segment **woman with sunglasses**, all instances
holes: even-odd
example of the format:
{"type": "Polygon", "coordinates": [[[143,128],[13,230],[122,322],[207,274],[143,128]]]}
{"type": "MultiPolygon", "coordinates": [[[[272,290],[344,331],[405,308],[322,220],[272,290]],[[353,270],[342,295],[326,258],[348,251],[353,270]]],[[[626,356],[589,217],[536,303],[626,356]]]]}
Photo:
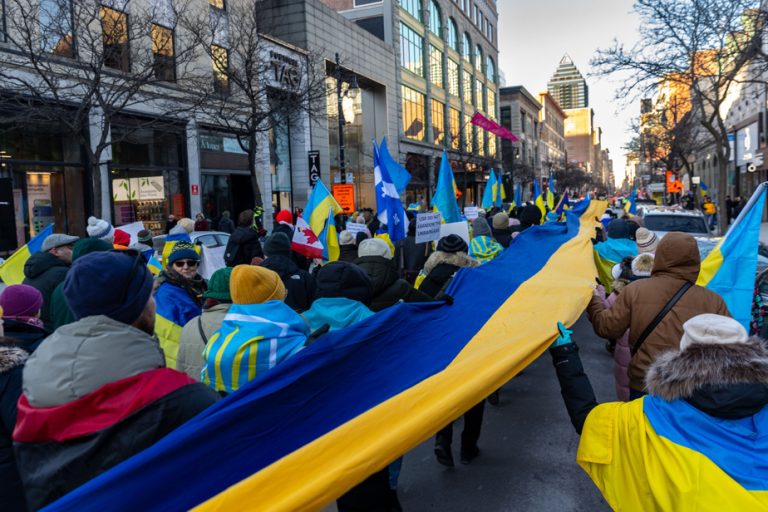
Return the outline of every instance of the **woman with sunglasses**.
{"type": "Polygon", "coordinates": [[[204,301],[203,295],[207,289],[207,285],[205,281],[198,273],[200,258],[193,245],[185,241],[178,241],[173,246],[167,258],[167,265],[158,277],[156,284],[155,298],[157,306],[155,333],[158,337],[166,358],[166,363],[169,368],[176,368],[180,336],[184,325],[193,318],[201,314],[204,301]]]}

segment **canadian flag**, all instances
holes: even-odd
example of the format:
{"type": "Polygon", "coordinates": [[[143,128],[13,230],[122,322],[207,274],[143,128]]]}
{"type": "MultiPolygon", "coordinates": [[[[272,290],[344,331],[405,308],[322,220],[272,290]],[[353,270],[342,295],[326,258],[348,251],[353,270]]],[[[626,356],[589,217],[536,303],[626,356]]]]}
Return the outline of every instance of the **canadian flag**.
{"type": "Polygon", "coordinates": [[[296,221],[296,227],[293,236],[291,246],[292,250],[311,259],[318,258],[322,258],[323,254],[323,245],[304,219],[300,215],[296,221]]]}

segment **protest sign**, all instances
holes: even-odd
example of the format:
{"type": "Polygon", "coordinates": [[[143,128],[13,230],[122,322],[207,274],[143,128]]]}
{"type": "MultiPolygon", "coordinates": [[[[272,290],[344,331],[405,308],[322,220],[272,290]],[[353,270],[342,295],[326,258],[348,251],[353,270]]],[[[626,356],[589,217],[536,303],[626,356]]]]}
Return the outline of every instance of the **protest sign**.
{"type": "Polygon", "coordinates": [[[469,231],[467,222],[460,222],[445,224],[440,225],[440,239],[451,234],[455,234],[459,236],[468,244],[470,243],[469,231]]]}
{"type": "Polygon", "coordinates": [[[426,213],[419,213],[416,218],[416,237],[415,241],[417,244],[437,240],[440,238],[441,228],[441,214],[438,212],[428,212],[426,213]]]}
{"type": "Polygon", "coordinates": [[[465,207],[464,210],[464,215],[467,219],[468,220],[475,220],[479,215],[479,211],[478,207],[465,207]]]}

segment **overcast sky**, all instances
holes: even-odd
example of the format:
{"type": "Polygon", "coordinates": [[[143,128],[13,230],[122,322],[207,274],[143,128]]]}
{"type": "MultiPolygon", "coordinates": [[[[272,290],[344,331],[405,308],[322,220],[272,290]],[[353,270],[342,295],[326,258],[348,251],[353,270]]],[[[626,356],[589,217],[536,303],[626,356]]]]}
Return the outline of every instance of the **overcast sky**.
{"type": "Polygon", "coordinates": [[[603,146],[609,149],[613,160],[617,183],[623,178],[625,159],[623,146],[631,136],[628,130],[631,120],[639,116],[639,101],[628,104],[614,100],[617,79],[590,77],[589,62],[597,48],[609,46],[614,38],[628,44],[634,43],[638,36],[638,20],[631,11],[633,0],[498,0],[499,20],[499,65],[505,76],[507,86],[522,85],[533,94],[546,90],[546,84],[556,69],[563,54],[568,53],[588,81],[590,106],[595,110],[596,124],[603,128],[603,146]]]}

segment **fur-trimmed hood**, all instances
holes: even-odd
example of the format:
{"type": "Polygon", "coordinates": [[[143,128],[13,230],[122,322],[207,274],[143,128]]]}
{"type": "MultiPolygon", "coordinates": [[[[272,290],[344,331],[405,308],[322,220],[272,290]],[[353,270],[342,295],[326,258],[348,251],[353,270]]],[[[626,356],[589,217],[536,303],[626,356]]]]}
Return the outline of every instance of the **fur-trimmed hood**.
{"type": "Polygon", "coordinates": [[[429,256],[424,266],[424,271],[427,275],[437,266],[441,264],[447,264],[459,267],[475,267],[479,266],[479,262],[472,258],[465,252],[450,253],[441,251],[437,251],[429,256]]]}
{"type": "Polygon", "coordinates": [[[759,338],[753,336],[745,343],[723,344],[712,345],[696,344],[689,345],[684,351],[673,351],[661,354],[649,368],[646,377],[646,388],[649,393],[668,401],[690,398],[700,389],[713,386],[718,387],[743,384],[757,384],[768,386],[768,350],[759,338]]]}
{"type": "Polygon", "coordinates": [[[5,373],[15,368],[24,364],[29,356],[29,354],[26,350],[14,345],[0,345],[0,374],[5,373]]]}

